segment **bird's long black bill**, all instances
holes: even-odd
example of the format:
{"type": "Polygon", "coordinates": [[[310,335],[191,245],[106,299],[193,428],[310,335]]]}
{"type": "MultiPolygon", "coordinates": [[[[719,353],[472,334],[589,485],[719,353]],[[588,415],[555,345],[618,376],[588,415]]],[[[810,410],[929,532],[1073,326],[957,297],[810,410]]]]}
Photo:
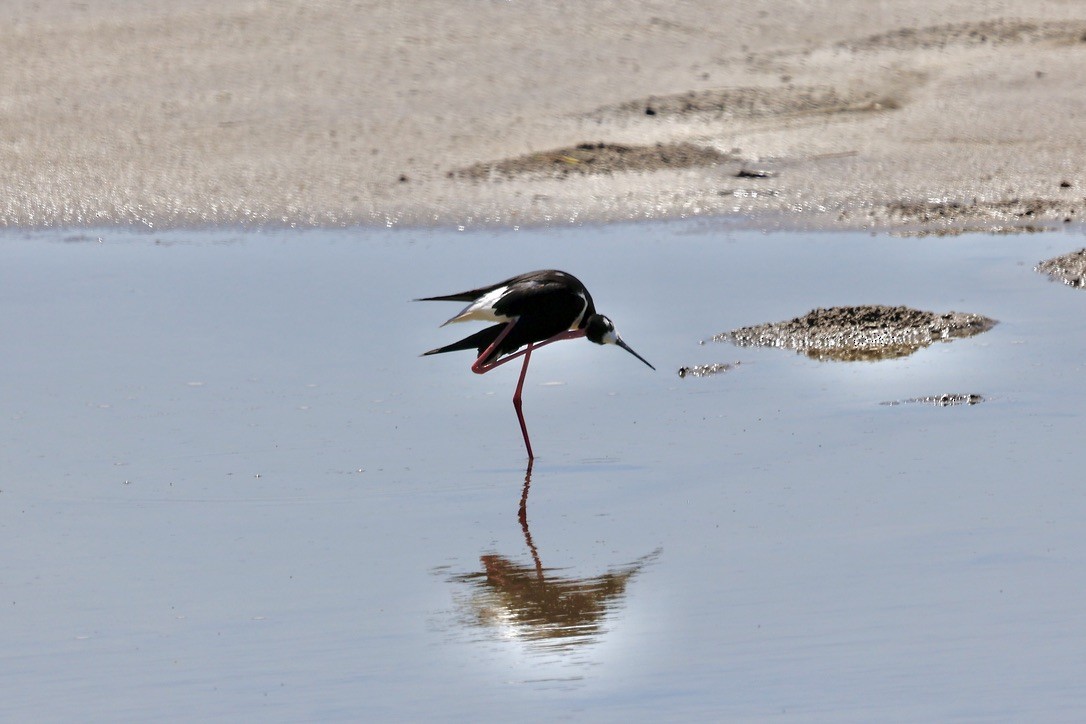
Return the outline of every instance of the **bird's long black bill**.
{"type": "Polygon", "coordinates": [[[640,355],[622,340],[616,340],[616,344],[634,356],[655,371],[655,367],[640,355]]]}

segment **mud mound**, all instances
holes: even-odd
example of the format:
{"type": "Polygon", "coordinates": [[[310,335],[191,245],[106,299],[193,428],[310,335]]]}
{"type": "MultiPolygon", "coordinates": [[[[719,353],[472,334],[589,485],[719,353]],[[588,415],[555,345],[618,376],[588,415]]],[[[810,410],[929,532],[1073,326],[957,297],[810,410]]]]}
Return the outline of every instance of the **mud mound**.
{"type": "Polygon", "coordinates": [[[996,324],[995,320],[977,314],[953,312],[941,314],[899,306],[866,305],[851,307],[820,308],[788,321],[744,327],[714,336],[713,341],[728,341],[739,346],[773,346],[794,349],[818,360],[873,361],[906,356],[934,342],[972,336],[986,331],[996,324]]]}
{"type": "Polygon", "coordinates": [[[1060,281],[1072,287],[1083,288],[1086,284],[1086,248],[1041,262],[1035,267],[1036,271],[1047,274],[1051,279],[1060,281]]]}
{"type": "Polygon", "coordinates": [[[484,162],[449,172],[449,176],[478,180],[492,180],[496,178],[540,177],[561,179],[573,175],[611,174],[622,172],[639,172],[707,166],[735,160],[732,156],[712,149],[687,143],[660,143],[650,146],[637,146],[601,142],[589,143],[496,161],[484,162]]]}

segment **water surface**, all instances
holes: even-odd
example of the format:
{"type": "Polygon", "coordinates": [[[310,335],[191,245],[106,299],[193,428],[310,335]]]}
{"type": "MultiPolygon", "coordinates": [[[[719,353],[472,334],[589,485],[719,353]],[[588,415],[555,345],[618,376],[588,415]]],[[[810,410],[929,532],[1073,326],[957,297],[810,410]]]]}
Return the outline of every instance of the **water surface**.
{"type": "Polygon", "coordinates": [[[1086,497],[1079,472],[1086,410],[1084,295],[1031,271],[1038,261],[1083,245],[1075,234],[908,239],[857,234],[759,234],[706,222],[465,233],[441,230],[4,232],[0,240],[0,373],[7,382],[0,404],[0,540],[4,555],[3,718],[14,720],[509,720],[775,719],[783,714],[796,721],[1078,720],[1086,707],[1081,668],[1086,655],[1086,497]],[[656,374],[623,351],[576,340],[534,354],[523,403],[537,456],[521,521],[526,463],[511,400],[518,365],[473,376],[468,353],[419,358],[419,353],[471,332],[470,324],[438,328],[456,305],[409,302],[549,266],[574,272],[656,374]],[[881,362],[819,362],[785,350],[698,343],[723,330],[802,315],[814,307],[885,304],[979,313],[1000,321],[992,331],[881,362]],[[978,405],[879,404],[946,393],[983,395],[978,405]],[[679,379],[680,366],[738,362],[724,375],[679,379]]]}

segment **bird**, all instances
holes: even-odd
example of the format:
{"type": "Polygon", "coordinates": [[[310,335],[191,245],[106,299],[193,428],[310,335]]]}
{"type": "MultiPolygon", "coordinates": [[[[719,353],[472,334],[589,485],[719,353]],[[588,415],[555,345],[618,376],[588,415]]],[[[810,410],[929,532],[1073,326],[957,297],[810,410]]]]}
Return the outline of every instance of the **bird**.
{"type": "Polygon", "coordinates": [[[553,342],[583,337],[599,345],[613,344],[627,351],[655,371],[655,367],[623,341],[609,318],[596,312],[592,297],[583,283],[570,273],[553,269],[545,269],[521,274],[493,284],[454,294],[420,298],[414,301],[444,301],[467,302],[467,306],[442,325],[468,321],[497,322],[456,342],[424,352],[422,356],[476,349],[477,357],[470,369],[477,374],[483,374],[522,355],[524,360],[513,400],[529,461],[535,459],[522,410],[522,390],[532,351],[553,342]]]}

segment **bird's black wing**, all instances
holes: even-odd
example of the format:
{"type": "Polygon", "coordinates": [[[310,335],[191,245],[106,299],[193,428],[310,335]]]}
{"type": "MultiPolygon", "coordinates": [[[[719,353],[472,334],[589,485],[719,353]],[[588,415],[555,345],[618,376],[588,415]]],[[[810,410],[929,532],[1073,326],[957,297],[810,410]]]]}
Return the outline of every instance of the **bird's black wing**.
{"type": "Polygon", "coordinates": [[[412,301],[447,301],[470,302],[484,295],[497,286],[492,286],[464,292],[447,295],[422,298],[417,298],[412,301]]]}
{"type": "Polygon", "coordinates": [[[530,343],[543,341],[567,329],[567,326],[557,326],[544,320],[529,318],[522,318],[506,323],[499,323],[483,329],[456,342],[424,352],[423,356],[466,350],[475,350],[479,358],[488,349],[509,325],[513,327],[496,348],[481,361],[485,364],[489,364],[501,357],[514,352],[530,343]]]}
{"type": "Polygon", "coordinates": [[[573,275],[557,270],[538,270],[518,275],[490,285],[458,293],[416,299],[413,301],[447,301],[472,302],[499,288],[506,287],[509,291],[501,298],[504,302],[508,296],[510,304],[517,304],[522,300],[530,300],[538,294],[547,294],[565,289],[582,292],[587,299],[591,300],[583,284],[573,275]]]}
{"type": "MultiPolygon", "coordinates": [[[[451,344],[425,352],[422,356],[473,349],[477,350],[477,354],[481,354],[485,349],[491,345],[505,327],[504,323],[488,327],[451,344]]],[[[492,355],[492,359],[498,355],[492,355]]]]}
{"type": "Polygon", "coordinates": [[[499,282],[475,289],[453,294],[414,299],[414,301],[448,301],[471,302],[503,286],[509,287],[541,274],[543,272],[529,272],[499,282]]]}

